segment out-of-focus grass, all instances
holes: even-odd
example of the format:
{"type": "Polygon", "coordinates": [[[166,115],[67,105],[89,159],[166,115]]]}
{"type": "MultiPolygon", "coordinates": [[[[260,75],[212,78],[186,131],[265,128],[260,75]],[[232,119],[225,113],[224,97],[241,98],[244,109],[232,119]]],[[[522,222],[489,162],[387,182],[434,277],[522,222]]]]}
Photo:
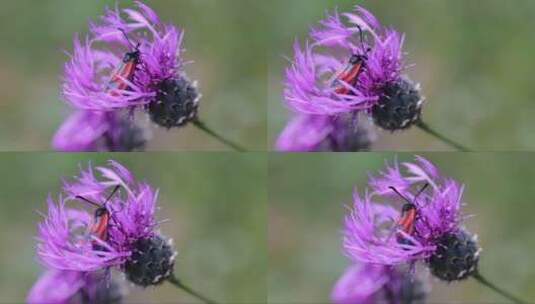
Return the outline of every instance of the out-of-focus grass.
{"type": "MultiPolygon", "coordinates": [[[[350,263],[341,250],[341,232],[345,206],[352,204],[352,191],[356,186],[362,194],[367,184],[367,172],[375,173],[383,167],[385,160],[392,161],[397,157],[400,161],[412,160],[412,154],[397,154],[361,153],[363,154],[272,155],[270,159],[269,180],[269,262],[268,291],[270,303],[327,303],[333,285],[350,263]]],[[[501,287],[527,300],[535,299],[535,293],[532,287],[535,283],[535,264],[533,260],[535,224],[533,220],[535,190],[532,184],[535,179],[534,156],[528,153],[486,153],[482,154],[450,153],[422,154],[438,165],[443,174],[455,178],[466,185],[463,214],[474,215],[466,221],[467,228],[478,235],[483,251],[480,264],[481,272],[501,287]]],[[[502,303],[506,300],[472,280],[461,283],[446,284],[431,278],[433,284],[431,303],[502,303]]]]}
{"type": "MultiPolygon", "coordinates": [[[[226,136],[241,143],[251,150],[266,150],[266,95],[267,69],[264,55],[267,43],[264,34],[266,30],[264,14],[256,1],[238,0],[196,0],[166,1],[145,1],[158,12],[165,23],[172,23],[185,29],[185,60],[195,62],[187,66],[188,76],[198,81],[203,97],[201,101],[200,117],[210,126],[226,136]]],[[[117,1],[74,1],[60,0],[44,1],[22,0],[3,2],[0,14],[0,150],[49,150],[52,135],[70,111],[60,99],[60,90],[63,65],[68,58],[64,51],[72,52],[72,39],[76,33],[86,34],[88,21],[101,16],[106,6],[114,6],[117,1]]],[[[170,131],[154,128],[154,138],[149,145],[148,150],[221,150],[223,146],[194,127],[170,131]]],[[[132,1],[120,1],[120,7],[132,6],[132,1]]]]}
{"type": "MultiPolygon", "coordinates": [[[[90,154],[72,155],[21,153],[1,153],[0,158],[0,178],[2,198],[0,209],[0,303],[22,303],[28,291],[42,270],[36,259],[34,238],[40,218],[36,211],[46,212],[45,198],[50,193],[55,197],[60,189],[62,177],[70,178],[78,173],[78,164],[86,166],[90,160],[94,165],[103,165],[109,159],[115,159],[131,169],[138,179],[148,182],[160,190],[159,205],[159,219],[170,219],[168,223],[162,224],[161,231],[173,239],[179,253],[175,267],[176,272],[186,283],[223,303],[262,303],[266,297],[266,206],[267,202],[266,183],[266,157],[260,154],[236,155],[223,153],[219,154],[170,154],[160,153],[100,155],[90,154]]],[[[143,290],[132,287],[128,302],[139,303],[192,303],[193,299],[168,284],[143,290]]]]}
{"type": "MultiPolygon", "coordinates": [[[[411,78],[420,83],[428,102],[424,111],[425,120],[450,137],[478,150],[533,150],[535,146],[535,121],[535,87],[532,80],[535,67],[535,42],[533,38],[535,2],[530,0],[508,1],[493,0],[483,1],[429,1],[421,0],[399,1],[315,0],[293,0],[289,1],[271,1],[271,22],[272,42],[269,51],[269,131],[270,148],[288,119],[288,112],[282,104],[282,85],[284,69],[288,64],[284,56],[291,58],[293,54],[292,47],[295,39],[304,42],[310,26],[317,26],[327,10],[331,12],[337,7],[340,12],[350,11],[353,5],[359,4],[372,11],[382,23],[406,34],[405,47],[408,63],[416,65],[407,71],[411,78]]],[[[416,129],[394,134],[380,132],[381,138],[375,145],[375,150],[446,150],[447,146],[416,129]]]]}

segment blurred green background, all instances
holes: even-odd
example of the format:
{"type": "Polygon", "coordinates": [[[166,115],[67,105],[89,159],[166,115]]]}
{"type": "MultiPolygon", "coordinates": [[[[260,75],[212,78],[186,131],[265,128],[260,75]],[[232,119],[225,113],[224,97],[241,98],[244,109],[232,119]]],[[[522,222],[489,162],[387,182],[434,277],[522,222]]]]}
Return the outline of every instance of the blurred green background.
{"type": "MultiPolygon", "coordinates": [[[[180,154],[160,153],[99,155],[91,154],[69,155],[25,153],[0,153],[1,202],[0,207],[0,292],[0,303],[22,303],[32,285],[37,279],[42,269],[36,259],[34,239],[40,217],[36,211],[46,212],[45,199],[49,193],[55,196],[59,193],[62,177],[70,178],[79,173],[78,165],[86,166],[90,160],[95,165],[104,165],[108,159],[114,159],[131,169],[138,179],[143,180],[160,189],[158,218],[171,220],[161,226],[161,231],[173,239],[179,253],[175,266],[176,273],[188,284],[222,303],[255,303],[264,302],[266,297],[266,265],[267,261],[266,218],[267,195],[266,190],[266,156],[259,154],[238,155],[229,153],[209,154],[180,154]]],[[[168,284],[157,287],[142,289],[129,286],[130,292],[127,303],[197,303],[192,298],[168,284]]]]}
{"type": "MultiPolygon", "coordinates": [[[[518,150],[535,150],[535,87],[533,83],[533,72],[535,68],[535,17],[535,1],[529,0],[506,1],[500,0],[483,0],[467,1],[463,0],[433,1],[422,0],[400,1],[324,0],[269,1],[271,14],[270,31],[272,37],[269,52],[269,131],[270,149],[288,119],[288,112],[282,104],[282,78],[287,62],[286,57],[293,57],[292,45],[295,39],[304,42],[310,26],[317,26],[319,21],[323,19],[326,11],[332,12],[336,7],[342,12],[351,11],[354,5],[359,4],[370,10],[384,25],[393,27],[406,34],[405,47],[408,63],[416,65],[407,71],[411,78],[420,83],[428,102],[424,109],[424,119],[441,132],[479,151],[518,150]]],[[[446,150],[451,148],[416,129],[400,133],[380,132],[380,140],[374,145],[374,150],[391,151],[446,150]]]]}
{"type": "MultiPolygon", "coordinates": [[[[342,226],[345,207],[352,204],[352,191],[356,185],[362,193],[367,184],[367,172],[375,173],[384,167],[385,160],[394,161],[396,154],[362,153],[358,154],[271,155],[269,173],[269,262],[268,291],[270,303],[323,303],[328,301],[333,286],[350,262],[341,252],[342,226]]],[[[452,177],[465,184],[464,214],[474,216],[466,221],[467,228],[478,236],[483,250],[480,263],[480,271],[496,284],[528,301],[535,300],[535,262],[532,257],[535,250],[535,224],[533,220],[535,191],[533,184],[535,177],[535,155],[527,153],[480,153],[476,154],[460,153],[421,154],[435,163],[444,175],[452,177]]],[[[445,284],[431,277],[432,289],[431,303],[508,303],[505,299],[470,279],[461,283],[445,284]]],[[[413,160],[412,154],[397,154],[399,161],[413,160]]]]}
{"type": "MultiPolygon", "coordinates": [[[[260,1],[236,0],[187,0],[173,1],[144,1],[155,9],[164,23],[172,23],[185,29],[186,33],[184,44],[186,61],[195,61],[186,68],[191,79],[198,80],[202,95],[200,117],[212,128],[252,150],[266,150],[266,93],[267,71],[265,52],[267,32],[263,16],[267,15],[255,4],[260,1]]],[[[116,2],[122,7],[130,7],[133,1],[115,1],[111,0],[83,1],[52,0],[47,1],[21,0],[17,1],[4,1],[0,10],[0,150],[14,151],[23,150],[49,150],[52,136],[70,110],[60,99],[60,90],[63,66],[68,58],[64,51],[72,52],[72,39],[76,33],[87,34],[88,22],[102,15],[106,6],[113,7],[116,2]]],[[[169,131],[153,127],[154,137],[147,150],[220,150],[226,148],[193,126],[169,131]]]]}

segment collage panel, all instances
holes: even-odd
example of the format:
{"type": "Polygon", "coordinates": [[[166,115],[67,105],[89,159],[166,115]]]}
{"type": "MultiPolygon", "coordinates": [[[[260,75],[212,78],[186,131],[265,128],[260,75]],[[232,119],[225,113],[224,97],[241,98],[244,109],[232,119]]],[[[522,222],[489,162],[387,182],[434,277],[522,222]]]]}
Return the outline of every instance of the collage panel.
{"type": "Polygon", "coordinates": [[[530,183],[535,177],[535,171],[532,165],[535,156],[531,153],[421,153],[417,156],[409,153],[360,153],[356,154],[271,155],[269,171],[269,252],[268,303],[399,303],[521,303],[529,303],[535,296],[532,289],[535,279],[535,266],[531,255],[535,245],[533,234],[535,227],[531,219],[533,190],[530,183]],[[514,298],[504,297],[476,279],[477,273],[514,298]],[[453,246],[441,237],[452,233],[465,242],[460,242],[453,246]],[[417,205],[412,231],[407,200],[417,205]],[[385,268],[375,268],[361,261],[389,266],[385,268]],[[403,199],[388,187],[393,187],[408,199],[403,199]],[[421,193],[423,183],[431,184],[421,193]],[[440,256],[451,262],[447,263],[440,256]]]}
{"type": "Polygon", "coordinates": [[[206,303],[173,285],[171,278],[176,277],[178,281],[215,303],[264,303],[266,296],[266,213],[267,203],[265,163],[265,155],[162,153],[126,154],[86,154],[0,153],[0,179],[2,183],[2,203],[0,207],[0,267],[0,303],[206,303]],[[109,211],[107,226],[104,215],[96,211],[104,205],[109,211]],[[53,271],[51,266],[71,271],[53,271]],[[114,194],[115,185],[120,185],[114,194]],[[161,237],[165,242],[157,242],[161,237]]]}
{"type": "Polygon", "coordinates": [[[2,2],[0,12],[0,303],[59,304],[179,303],[228,304],[312,304],[535,303],[535,246],[531,184],[535,177],[535,88],[532,75],[535,68],[535,0],[438,1],[308,0],[140,0],[50,1],[19,0],[2,2]]]}
{"type": "Polygon", "coordinates": [[[411,1],[293,0],[273,2],[274,36],[269,56],[268,136],[271,150],[297,152],[342,151],[532,151],[535,147],[533,115],[535,94],[530,75],[535,66],[535,41],[533,37],[535,2],[528,0],[505,2],[499,0],[479,1],[411,1]]]}
{"type": "Polygon", "coordinates": [[[259,4],[247,0],[121,1],[106,0],[75,2],[60,0],[41,2],[23,0],[4,2],[0,24],[0,95],[2,106],[0,113],[0,150],[5,151],[176,151],[217,151],[234,149],[209,133],[214,132],[244,149],[254,151],[266,151],[266,66],[264,56],[267,41],[264,36],[265,20],[259,4]]]}

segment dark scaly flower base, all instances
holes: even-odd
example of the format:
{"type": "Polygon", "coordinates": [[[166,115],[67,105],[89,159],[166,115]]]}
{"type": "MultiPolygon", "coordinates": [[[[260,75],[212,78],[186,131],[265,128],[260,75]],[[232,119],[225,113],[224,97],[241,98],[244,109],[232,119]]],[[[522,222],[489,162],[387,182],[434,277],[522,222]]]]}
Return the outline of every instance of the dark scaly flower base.
{"type": "Polygon", "coordinates": [[[380,298],[383,300],[379,303],[396,304],[425,304],[427,299],[427,289],[424,283],[420,280],[409,275],[405,275],[401,282],[401,286],[393,287],[398,290],[392,290],[392,286],[385,286],[381,292],[382,296],[380,298]]]}
{"type": "Polygon", "coordinates": [[[478,272],[478,266],[480,249],[473,236],[461,229],[457,234],[448,234],[441,237],[437,242],[437,249],[434,255],[429,258],[427,262],[428,263],[432,274],[440,279],[449,282],[463,280],[478,272]]]}
{"type": "MultiPolygon", "coordinates": [[[[406,277],[402,283],[401,292],[400,302],[403,304],[425,304],[427,301],[427,296],[428,292],[425,284],[421,281],[417,279],[406,277]]],[[[392,303],[396,303],[394,300],[392,303]]]]}
{"type": "Polygon", "coordinates": [[[147,139],[146,132],[142,128],[137,126],[134,122],[129,119],[124,118],[119,122],[117,127],[119,132],[114,139],[112,135],[106,135],[106,144],[110,151],[119,152],[123,152],[142,151],[146,148],[147,139]]]}
{"type": "Polygon", "coordinates": [[[123,292],[119,283],[114,280],[110,282],[106,280],[102,280],[95,289],[90,297],[86,291],[82,290],[78,294],[80,301],[73,301],[73,303],[92,304],[98,303],[101,304],[119,304],[123,303],[123,292]]]}
{"type": "Polygon", "coordinates": [[[341,145],[338,139],[330,136],[326,140],[321,146],[320,151],[329,152],[365,152],[371,150],[372,141],[367,131],[368,130],[355,130],[354,132],[350,132],[341,145]]]}
{"type": "Polygon", "coordinates": [[[342,117],[335,118],[333,124],[335,127],[335,131],[330,134],[320,145],[318,149],[320,151],[345,152],[360,152],[369,151],[375,139],[376,135],[367,121],[363,121],[360,119],[356,121],[353,117],[342,117]]]}
{"type": "Polygon", "coordinates": [[[149,113],[152,121],[161,126],[169,129],[173,127],[180,127],[196,119],[198,111],[198,103],[200,95],[195,85],[190,82],[186,77],[180,77],[177,79],[167,79],[158,85],[158,93],[155,99],[148,106],[149,113]]]}
{"type": "Polygon", "coordinates": [[[152,285],[156,285],[161,283],[172,275],[174,266],[174,261],[176,254],[169,241],[159,236],[155,236],[148,239],[139,239],[134,245],[134,252],[125,266],[125,272],[128,280],[136,284],[144,287],[152,285]]]}
{"type": "Polygon", "coordinates": [[[422,109],[424,101],[417,87],[413,82],[406,78],[402,78],[397,82],[389,84],[383,89],[383,94],[378,103],[372,109],[372,114],[375,124],[384,129],[390,131],[403,130],[409,128],[421,119],[422,109]]]}

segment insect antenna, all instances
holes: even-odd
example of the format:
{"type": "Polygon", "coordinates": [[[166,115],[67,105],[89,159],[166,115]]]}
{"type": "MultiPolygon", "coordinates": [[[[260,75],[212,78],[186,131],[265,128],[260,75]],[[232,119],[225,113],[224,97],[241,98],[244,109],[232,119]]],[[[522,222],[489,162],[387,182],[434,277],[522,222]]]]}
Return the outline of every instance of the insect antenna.
{"type": "MultiPolygon", "coordinates": [[[[120,188],[121,187],[120,185],[116,185],[112,191],[109,195],[104,203],[104,205],[108,210],[107,205],[111,199],[117,192],[120,188]]],[[[110,215],[113,217],[113,213],[122,211],[124,208],[124,207],[119,210],[112,210],[113,209],[109,208],[110,215]],[[111,211],[115,211],[113,212],[111,211]]],[[[114,219],[116,220],[115,217],[114,219]]]]}
{"type": "Polygon", "coordinates": [[[412,202],[402,194],[395,188],[395,187],[391,186],[388,188],[390,189],[394,192],[404,200],[408,203],[412,205],[413,205],[413,202],[412,202]]]}
{"type": "Polygon", "coordinates": [[[360,45],[361,49],[363,50],[365,54],[362,56],[366,56],[371,50],[371,48],[366,48],[365,46],[364,39],[365,41],[364,33],[361,26],[359,25],[357,25],[358,31],[359,29],[360,45]]]}
{"type": "Polygon", "coordinates": [[[103,208],[102,207],[101,205],[90,200],[82,196],[78,195],[74,197],[77,199],[79,199],[88,203],[99,208],[103,208]]]}
{"type": "MultiPolygon", "coordinates": [[[[119,223],[119,222],[116,216],[115,215],[116,212],[120,212],[125,209],[124,208],[124,204],[120,210],[117,210],[107,209],[111,218],[112,218],[115,223],[114,227],[119,230],[124,234],[126,235],[127,234],[120,225],[116,224],[119,223]]],[[[119,189],[121,187],[120,185],[116,185],[106,200],[105,205],[106,207],[106,205],[109,201],[115,194],[119,189]]]]}
{"type": "Polygon", "coordinates": [[[137,50],[139,48],[140,44],[141,43],[137,43],[137,45],[135,45],[133,44],[125,30],[121,28],[118,28],[118,32],[119,30],[123,35],[127,41],[131,48],[137,50]]]}
{"type": "Polygon", "coordinates": [[[120,185],[116,185],[115,187],[110,194],[109,194],[104,203],[105,206],[111,199],[119,189],[120,187],[120,185]]]}
{"type": "Polygon", "coordinates": [[[103,204],[99,204],[88,199],[80,195],[76,195],[75,198],[78,199],[82,200],[92,205],[100,208],[102,207],[106,207],[106,205],[113,196],[116,193],[120,186],[118,185],[117,185],[107,198],[103,204]]]}
{"type": "Polygon", "coordinates": [[[359,31],[360,41],[362,47],[364,44],[364,36],[363,31],[360,25],[357,25],[357,27],[359,31]]]}
{"type": "Polygon", "coordinates": [[[416,202],[419,196],[428,188],[429,184],[430,183],[426,183],[418,192],[415,196],[414,199],[414,204],[416,204],[416,202]]]}
{"type": "Polygon", "coordinates": [[[424,184],[422,187],[417,193],[414,197],[413,201],[411,201],[406,197],[399,192],[395,187],[390,186],[389,188],[393,191],[404,200],[408,203],[414,205],[416,205],[416,202],[420,195],[428,188],[429,184],[429,183],[424,184]]]}

